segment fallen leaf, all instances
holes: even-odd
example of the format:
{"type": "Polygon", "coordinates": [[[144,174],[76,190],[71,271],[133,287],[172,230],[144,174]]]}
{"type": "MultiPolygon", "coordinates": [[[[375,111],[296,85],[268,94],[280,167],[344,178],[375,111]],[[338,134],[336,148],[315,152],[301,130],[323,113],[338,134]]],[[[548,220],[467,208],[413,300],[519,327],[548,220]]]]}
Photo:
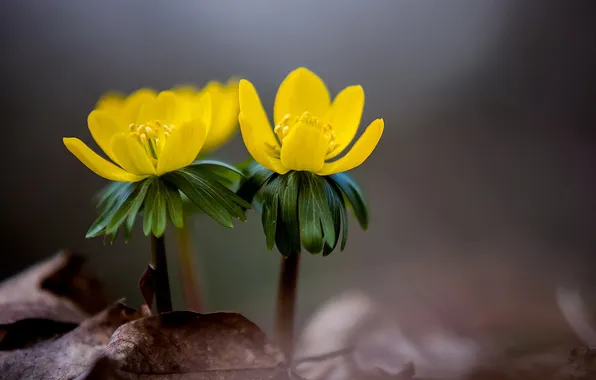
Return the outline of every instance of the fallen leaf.
{"type": "Polygon", "coordinates": [[[0,375],[3,380],[54,380],[73,379],[85,372],[103,354],[103,350],[115,330],[123,324],[141,317],[141,313],[125,306],[121,303],[117,303],[82,323],[76,328],[57,339],[43,342],[26,349],[22,349],[0,352],[0,375]]]}
{"type": "Polygon", "coordinates": [[[106,307],[107,303],[101,291],[99,282],[83,272],[84,259],[80,255],[64,252],[55,255],[17,275],[6,280],[0,284],[0,349],[11,349],[23,347],[47,338],[70,331],[82,321],[106,307]]]}
{"type": "MultiPolygon", "coordinates": [[[[287,376],[287,371],[281,350],[266,338],[265,334],[254,324],[239,314],[228,313],[199,314],[194,312],[178,311],[140,319],[122,326],[113,335],[104,352],[104,361],[99,361],[95,369],[112,378],[131,380],[144,379],[160,380],[213,379],[229,380],[268,379],[287,376]]],[[[86,379],[98,378],[97,372],[91,371],[86,379]]]]}
{"type": "Polygon", "coordinates": [[[351,291],[333,298],[319,308],[310,319],[299,338],[292,364],[293,370],[300,376],[309,380],[393,379],[432,378],[460,378],[470,371],[476,363],[478,348],[473,342],[443,331],[437,331],[415,339],[401,329],[398,323],[384,314],[379,306],[365,293],[351,291]]]}

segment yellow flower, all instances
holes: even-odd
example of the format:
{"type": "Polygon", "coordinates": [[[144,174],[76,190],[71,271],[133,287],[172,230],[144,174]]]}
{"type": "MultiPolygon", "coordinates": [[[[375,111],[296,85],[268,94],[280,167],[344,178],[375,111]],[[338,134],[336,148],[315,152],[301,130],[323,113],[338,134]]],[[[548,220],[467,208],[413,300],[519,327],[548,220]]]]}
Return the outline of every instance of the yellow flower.
{"type": "Polygon", "coordinates": [[[151,90],[142,89],[125,98],[114,95],[106,97],[98,104],[98,108],[88,115],[88,126],[92,136],[101,149],[115,164],[110,162],[99,156],[80,140],[76,138],[63,138],[64,143],[69,151],[91,170],[98,175],[110,180],[124,182],[136,182],[151,176],[158,176],[187,166],[194,161],[204,144],[211,125],[211,101],[209,93],[204,93],[190,100],[172,91],[163,91],[158,94],[151,90]]]}
{"type": "Polygon", "coordinates": [[[362,164],[374,150],[383,132],[384,126],[384,119],[377,119],[372,122],[351,149],[341,158],[330,161],[346,150],[356,135],[360,121],[364,104],[364,93],[361,86],[350,86],[341,91],[331,104],[330,96],[324,83],[317,75],[305,68],[298,68],[289,74],[280,86],[275,99],[274,112],[275,127],[272,129],[254,86],[248,80],[241,80],[239,86],[239,95],[240,109],[239,120],[244,142],[250,154],[261,165],[280,174],[284,174],[291,170],[300,171],[309,171],[322,176],[348,171],[362,164]]]}
{"type": "Polygon", "coordinates": [[[210,130],[200,154],[207,154],[220,147],[230,140],[234,135],[237,130],[239,109],[238,100],[238,79],[230,79],[225,85],[216,81],[209,82],[206,86],[199,90],[192,86],[183,86],[173,89],[179,94],[184,95],[189,97],[198,96],[206,92],[210,93],[212,108],[212,122],[210,130]]]}
{"type": "MultiPolygon", "coordinates": [[[[215,81],[211,81],[201,89],[188,85],[174,87],[172,91],[178,95],[181,101],[185,101],[192,102],[202,97],[206,93],[210,94],[212,107],[211,112],[212,117],[211,124],[207,138],[201,150],[201,154],[207,154],[220,147],[230,140],[234,135],[237,130],[238,122],[237,118],[239,113],[238,96],[238,80],[232,78],[225,84],[215,81]]],[[[142,89],[127,98],[121,94],[117,93],[111,93],[104,96],[100,99],[96,107],[98,109],[111,109],[116,112],[121,112],[126,116],[134,115],[138,110],[138,103],[143,101],[148,96],[155,93],[148,89],[142,89]],[[117,109],[121,111],[115,111],[117,109]]],[[[134,116],[132,118],[134,122],[134,116]]]]}

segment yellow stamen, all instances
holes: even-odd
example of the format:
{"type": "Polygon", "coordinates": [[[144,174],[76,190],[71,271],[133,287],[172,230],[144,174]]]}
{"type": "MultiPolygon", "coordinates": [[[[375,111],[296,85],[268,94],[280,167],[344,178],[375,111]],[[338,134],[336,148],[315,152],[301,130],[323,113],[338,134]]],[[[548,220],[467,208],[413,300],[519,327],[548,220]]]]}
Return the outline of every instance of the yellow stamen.
{"type": "MultiPolygon", "coordinates": [[[[335,140],[336,135],[331,124],[328,122],[325,123],[315,116],[311,115],[309,112],[305,112],[298,116],[287,114],[283,117],[279,123],[274,127],[274,131],[281,145],[283,145],[284,140],[295,126],[299,124],[317,128],[321,131],[328,142],[327,155],[334,151],[337,147],[335,140]]],[[[267,146],[275,153],[275,155],[279,157],[280,147],[276,146],[267,146]]]]}
{"type": "Polygon", "coordinates": [[[142,124],[137,124],[133,123],[129,125],[129,129],[132,136],[136,137],[141,144],[147,154],[151,159],[154,165],[156,165],[163,146],[168,136],[172,133],[176,126],[172,125],[162,124],[160,121],[156,120],[142,124]]]}

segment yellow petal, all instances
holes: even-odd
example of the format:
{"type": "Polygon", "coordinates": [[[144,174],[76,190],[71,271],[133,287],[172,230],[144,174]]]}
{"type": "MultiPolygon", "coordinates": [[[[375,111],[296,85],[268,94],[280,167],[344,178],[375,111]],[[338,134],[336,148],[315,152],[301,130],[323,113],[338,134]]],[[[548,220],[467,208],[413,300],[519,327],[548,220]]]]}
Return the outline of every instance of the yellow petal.
{"type": "Polygon", "coordinates": [[[108,109],[104,109],[100,110],[93,110],[88,116],[88,127],[94,139],[99,146],[106,154],[109,158],[118,164],[120,164],[119,160],[112,151],[111,140],[117,134],[125,132],[127,125],[122,121],[118,121],[121,119],[114,118],[114,113],[108,109]]]}
{"type": "Polygon", "coordinates": [[[104,159],[94,152],[80,140],[76,138],[64,138],[63,141],[67,149],[81,161],[86,166],[95,173],[100,176],[109,180],[123,182],[136,182],[148,177],[146,176],[141,176],[129,173],[104,159]]]}
{"type": "Polygon", "coordinates": [[[122,133],[114,136],[112,140],[112,148],[113,154],[117,157],[117,161],[122,168],[131,173],[139,175],[155,175],[156,171],[147,153],[136,138],[126,133],[122,133]]]}
{"type": "Polygon", "coordinates": [[[214,93],[211,92],[214,113],[213,118],[213,122],[208,134],[207,139],[203,148],[203,152],[207,152],[216,149],[231,139],[237,130],[238,122],[239,105],[238,100],[238,92],[237,85],[226,89],[214,97],[214,93]]]}
{"type": "Polygon", "coordinates": [[[203,124],[206,127],[208,135],[212,125],[213,115],[215,109],[215,105],[213,103],[213,97],[211,93],[207,92],[200,92],[193,97],[190,103],[190,120],[201,120],[203,124]]]}
{"type": "Polygon", "coordinates": [[[251,132],[255,140],[259,140],[262,144],[261,149],[264,149],[265,143],[273,146],[277,146],[277,140],[274,135],[266,114],[263,108],[257,92],[253,85],[249,81],[242,79],[239,84],[239,101],[240,111],[243,115],[244,119],[249,121],[251,126],[251,132]]]}
{"type": "Polygon", "coordinates": [[[177,95],[181,95],[190,97],[194,96],[197,92],[197,88],[193,85],[181,85],[174,87],[173,90],[177,95]]]}
{"type": "Polygon", "coordinates": [[[286,114],[298,116],[307,111],[315,116],[322,117],[328,111],[330,104],[330,98],[329,93],[324,83],[316,74],[305,68],[298,68],[289,74],[281,84],[278,91],[275,99],[274,112],[274,121],[276,125],[286,114]]]}
{"type": "Polygon", "coordinates": [[[284,138],[281,149],[281,162],[284,167],[292,170],[316,172],[323,168],[325,156],[328,146],[328,141],[319,127],[300,122],[293,126],[288,135],[284,138]]]}
{"type": "Polygon", "coordinates": [[[374,150],[383,133],[384,127],[384,123],[383,119],[377,119],[370,124],[362,135],[345,156],[331,163],[326,163],[323,167],[317,174],[322,175],[328,175],[336,173],[348,171],[362,164],[370,155],[374,150]]]}
{"type": "Polygon", "coordinates": [[[155,119],[160,120],[166,123],[181,120],[188,120],[190,115],[184,115],[180,113],[182,112],[191,110],[189,106],[186,110],[178,104],[176,93],[172,91],[164,91],[160,92],[156,99],[155,108],[156,106],[155,112],[156,114],[155,119]]]}
{"type": "Polygon", "coordinates": [[[361,118],[364,105],[364,92],[361,86],[351,86],[346,88],[338,94],[332,104],[328,114],[327,119],[331,124],[336,135],[335,140],[336,147],[331,154],[326,157],[329,159],[335,157],[343,151],[350,144],[357,132],[361,118]]]}
{"type": "Polygon", "coordinates": [[[240,113],[239,120],[241,131],[244,143],[248,151],[255,160],[264,167],[280,174],[286,174],[289,170],[283,167],[279,158],[273,157],[269,154],[269,150],[263,141],[253,128],[251,121],[247,119],[243,113],[240,113]]]}
{"type": "MultiPolygon", "coordinates": [[[[125,101],[124,108],[122,111],[122,117],[124,121],[127,125],[136,121],[141,109],[145,104],[154,102],[157,96],[157,94],[154,90],[145,88],[136,91],[127,97],[125,101]]],[[[148,121],[144,120],[143,122],[148,121]]]]}
{"type": "Polygon", "coordinates": [[[125,97],[122,93],[113,92],[102,95],[95,106],[96,109],[115,109],[123,107],[125,99],[125,97]]]}
{"type": "Polygon", "coordinates": [[[166,140],[158,160],[157,169],[157,174],[161,175],[187,166],[195,160],[203,145],[206,137],[207,131],[206,127],[201,120],[197,119],[175,128],[172,134],[166,140]]]}
{"type": "Polygon", "coordinates": [[[178,101],[175,92],[171,91],[163,91],[158,94],[156,98],[145,98],[139,109],[140,110],[136,119],[136,124],[141,124],[158,120],[164,123],[176,123],[182,121],[180,120],[188,121],[190,117],[190,105],[184,109],[178,101]]]}

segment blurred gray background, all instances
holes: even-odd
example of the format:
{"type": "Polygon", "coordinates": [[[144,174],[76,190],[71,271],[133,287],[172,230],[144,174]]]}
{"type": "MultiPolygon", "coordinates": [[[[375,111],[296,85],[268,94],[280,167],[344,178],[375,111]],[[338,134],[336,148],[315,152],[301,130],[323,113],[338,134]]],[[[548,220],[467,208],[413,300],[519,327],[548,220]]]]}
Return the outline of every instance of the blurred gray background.
{"type": "MultiPolygon", "coordinates": [[[[137,227],[133,242],[103,245],[101,238],[88,240],[83,236],[96,216],[91,197],[107,182],[91,173],[63,147],[62,136],[76,136],[91,144],[85,118],[101,94],[109,90],[132,91],[143,86],[165,89],[180,83],[203,84],[212,79],[224,80],[233,75],[251,79],[270,113],[278,84],[290,70],[303,65],[320,74],[334,95],[346,85],[362,84],[367,95],[362,127],[379,116],[386,120],[386,131],[377,149],[365,164],[352,172],[370,198],[372,218],[369,230],[363,233],[352,218],[348,248],[329,257],[304,257],[300,281],[299,316],[300,323],[325,299],[346,289],[362,289],[405,318],[422,313],[444,316],[468,327],[500,327],[546,320],[545,313],[557,317],[552,299],[555,286],[570,283],[592,289],[596,251],[596,196],[594,118],[596,87],[596,55],[594,9],[592,1],[345,1],[129,1],[1,1],[0,5],[0,119],[2,123],[2,252],[1,279],[63,248],[85,253],[113,299],[126,297],[133,306],[141,303],[136,283],[150,257],[149,243],[137,227]]],[[[207,310],[239,310],[267,329],[271,328],[279,255],[266,249],[259,216],[252,212],[247,223],[228,230],[203,216],[193,219],[193,242],[197,252],[197,268],[207,293],[207,310]]],[[[230,162],[242,161],[247,154],[238,135],[232,143],[214,155],[230,162]]],[[[174,238],[170,237],[171,274],[177,307],[182,307],[177,271],[174,238]]]]}

